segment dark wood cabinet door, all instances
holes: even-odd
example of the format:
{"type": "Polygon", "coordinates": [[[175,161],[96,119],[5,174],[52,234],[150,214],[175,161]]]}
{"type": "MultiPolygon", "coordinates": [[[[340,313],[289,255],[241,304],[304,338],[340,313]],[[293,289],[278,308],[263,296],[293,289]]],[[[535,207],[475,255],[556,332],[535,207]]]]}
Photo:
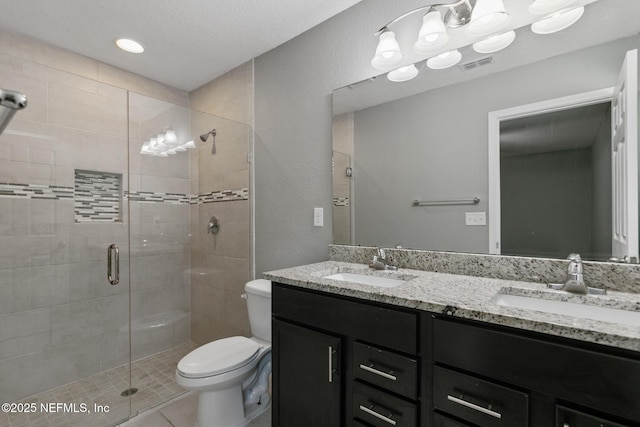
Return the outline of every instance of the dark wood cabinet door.
{"type": "Polygon", "coordinates": [[[273,319],[273,375],[274,411],[273,418],[275,427],[312,427],[319,426],[338,427],[341,421],[341,386],[342,370],[340,364],[341,338],[273,319]]]}

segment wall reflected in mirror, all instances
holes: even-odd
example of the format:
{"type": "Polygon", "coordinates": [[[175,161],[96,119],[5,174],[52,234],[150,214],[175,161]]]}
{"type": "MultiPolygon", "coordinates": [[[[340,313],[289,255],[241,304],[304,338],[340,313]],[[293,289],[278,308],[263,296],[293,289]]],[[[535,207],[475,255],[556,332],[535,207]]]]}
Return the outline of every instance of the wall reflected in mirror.
{"type": "MultiPolygon", "coordinates": [[[[640,2],[600,0],[588,6],[582,21],[566,32],[533,39],[528,28],[517,29],[518,37],[508,52],[496,54],[492,64],[473,70],[463,71],[458,68],[420,73],[432,83],[404,83],[394,85],[381,76],[334,91],[334,179],[345,180],[343,172],[335,167],[337,153],[344,154],[353,168],[353,177],[349,178],[349,206],[334,206],[334,243],[391,247],[400,244],[407,248],[490,254],[488,226],[465,226],[466,212],[484,212],[490,216],[488,194],[488,114],[494,111],[614,86],[626,51],[640,47],[640,21],[628,18],[630,13],[640,17],[640,2]],[[413,200],[467,199],[479,196],[480,202],[473,206],[443,206],[413,207],[413,200]]],[[[594,240],[604,241],[600,229],[610,228],[605,214],[607,202],[591,209],[591,248],[584,242],[568,242],[565,235],[581,233],[564,224],[562,233],[546,224],[551,222],[538,202],[540,222],[514,220],[503,240],[503,253],[564,258],[571,252],[584,251],[587,259],[606,260],[610,254],[603,244],[594,245],[594,240]],[[545,243],[534,247],[534,236],[545,243]],[[517,227],[520,222],[529,222],[531,227],[517,227]]],[[[605,188],[592,172],[591,199],[594,204],[610,196],[594,193],[594,187],[605,188]]],[[[579,203],[565,203],[576,208],[575,212],[561,215],[576,218],[585,214],[585,199],[579,203]]],[[[334,205],[344,194],[344,184],[334,183],[334,205]]],[[[512,162],[504,170],[515,169],[524,174],[516,162],[512,162]]],[[[578,162],[577,158],[554,162],[578,162]]],[[[537,178],[529,177],[530,183],[538,182],[537,178]]]]}
{"type": "Polygon", "coordinates": [[[500,125],[500,159],[501,251],[502,255],[534,256],[548,258],[563,258],[570,253],[580,253],[584,259],[606,261],[612,256],[612,239],[611,204],[606,202],[612,200],[611,181],[611,112],[610,103],[601,103],[544,114],[502,121],[500,125]]]}

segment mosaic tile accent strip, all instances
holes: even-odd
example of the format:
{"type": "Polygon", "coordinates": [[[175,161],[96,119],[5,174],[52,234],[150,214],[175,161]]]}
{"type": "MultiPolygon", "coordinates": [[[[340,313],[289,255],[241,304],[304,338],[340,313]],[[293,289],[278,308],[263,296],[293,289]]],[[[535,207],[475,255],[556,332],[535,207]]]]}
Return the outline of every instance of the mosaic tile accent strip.
{"type": "MultiPolygon", "coordinates": [[[[117,192],[112,188],[102,194],[95,188],[91,187],[89,179],[83,177],[83,183],[76,182],[76,187],[48,186],[42,185],[11,183],[0,183],[0,198],[42,199],[53,200],[74,199],[76,203],[76,221],[80,222],[101,220],[108,221],[114,221],[113,217],[115,210],[119,208],[119,204],[116,208],[116,201],[120,200],[117,192]],[[107,217],[110,212],[112,217],[107,217]]],[[[249,188],[222,190],[199,194],[166,193],[145,191],[124,192],[123,197],[134,202],[146,203],[197,204],[243,200],[249,200],[249,188]]],[[[344,207],[349,205],[348,198],[344,207]]],[[[85,174],[90,172],[81,172],[85,174]]]]}
{"type": "Polygon", "coordinates": [[[75,170],[75,195],[74,200],[75,222],[117,222],[121,220],[122,186],[122,175],[98,172],[75,170]]]}
{"type": "Polygon", "coordinates": [[[125,192],[125,197],[128,197],[130,201],[145,203],[159,203],[182,204],[189,204],[195,196],[190,194],[170,193],[147,192],[143,191],[138,191],[134,192],[125,192]]]}
{"type": "Polygon", "coordinates": [[[74,188],[70,187],[37,185],[33,184],[5,183],[0,183],[0,197],[4,197],[30,199],[42,199],[51,200],[72,199],[74,196],[74,188]]]}
{"type": "Polygon", "coordinates": [[[242,200],[248,200],[248,188],[243,188],[236,190],[223,190],[206,193],[199,194],[197,197],[197,204],[203,204],[215,202],[229,201],[242,200]]]}
{"type": "Polygon", "coordinates": [[[346,197],[344,198],[333,198],[333,206],[335,207],[346,206],[350,206],[350,198],[346,197]]]}

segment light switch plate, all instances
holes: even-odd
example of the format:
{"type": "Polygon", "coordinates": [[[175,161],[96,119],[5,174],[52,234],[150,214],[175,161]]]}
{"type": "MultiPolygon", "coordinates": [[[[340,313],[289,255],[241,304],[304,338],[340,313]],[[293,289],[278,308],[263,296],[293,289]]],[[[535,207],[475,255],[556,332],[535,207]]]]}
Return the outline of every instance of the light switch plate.
{"type": "Polygon", "coordinates": [[[319,207],[315,208],[314,209],[314,226],[322,227],[323,225],[323,208],[319,207]]]}
{"type": "Polygon", "coordinates": [[[486,212],[466,212],[465,215],[465,224],[468,226],[485,226],[486,224],[486,212]]]}

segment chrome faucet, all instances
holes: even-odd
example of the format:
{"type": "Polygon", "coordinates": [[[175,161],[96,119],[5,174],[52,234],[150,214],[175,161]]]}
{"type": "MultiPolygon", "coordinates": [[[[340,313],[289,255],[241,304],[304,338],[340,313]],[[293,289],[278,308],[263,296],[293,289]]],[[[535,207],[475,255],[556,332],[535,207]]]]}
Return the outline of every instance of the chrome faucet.
{"type": "Polygon", "coordinates": [[[588,287],[584,281],[583,266],[581,256],[578,254],[570,254],[567,259],[570,261],[567,270],[568,276],[567,281],[563,284],[558,284],[548,283],[547,288],[564,291],[576,294],[584,295],[588,294],[599,295],[606,295],[607,293],[606,287],[598,288],[588,287]]]}
{"type": "Polygon", "coordinates": [[[568,266],[568,278],[562,289],[565,291],[577,294],[588,294],[588,289],[584,281],[582,260],[579,254],[571,254],[567,257],[570,262],[568,266]]]}
{"type": "Polygon", "coordinates": [[[397,270],[397,267],[392,265],[386,264],[387,259],[385,251],[381,248],[377,248],[376,255],[373,256],[372,260],[369,264],[369,267],[378,270],[397,270]]]}

